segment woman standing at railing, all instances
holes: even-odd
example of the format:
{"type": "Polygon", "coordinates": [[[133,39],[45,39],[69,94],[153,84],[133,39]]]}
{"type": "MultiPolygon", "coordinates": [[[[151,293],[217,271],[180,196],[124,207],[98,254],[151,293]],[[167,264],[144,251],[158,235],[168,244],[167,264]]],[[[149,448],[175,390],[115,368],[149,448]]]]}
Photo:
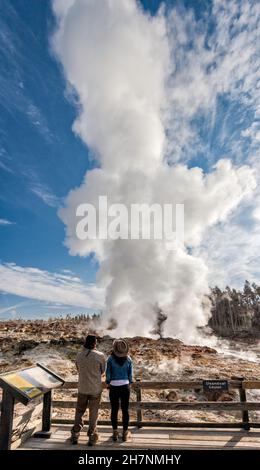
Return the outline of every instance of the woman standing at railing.
{"type": "Polygon", "coordinates": [[[123,433],[122,437],[123,441],[127,441],[130,436],[130,432],[128,431],[129,417],[129,410],[130,386],[133,381],[133,372],[132,361],[128,354],[129,350],[127,342],[122,339],[118,339],[113,342],[113,350],[107,361],[106,374],[106,382],[109,389],[109,395],[111,406],[111,421],[113,429],[113,440],[117,441],[119,436],[118,429],[118,420],[119,402],[121,404],[123,427],[123,433]]]}

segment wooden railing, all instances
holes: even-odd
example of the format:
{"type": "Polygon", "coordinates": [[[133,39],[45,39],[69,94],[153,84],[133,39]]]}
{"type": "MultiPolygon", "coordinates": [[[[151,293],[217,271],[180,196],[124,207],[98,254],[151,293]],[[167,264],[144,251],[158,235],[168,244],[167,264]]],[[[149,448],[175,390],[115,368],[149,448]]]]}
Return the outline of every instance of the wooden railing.
{"type": "MultiPolygon", "coordinates": [[[[203,389],[203,380],[193,381],[150,382],[144,381],[137,381],[131,386],[136,396],[136,401],[130,401],[130,410],[135,410],[136,414],[136,421],[131,421],[131,424],[139,427],[146,426],[169,426],[182,427],[186,426],[193,427],[241,427],[245,429],[250,429],[250,427],[260,427],[260,423],[249,422],[249,411],[260,411],[260,402],[251,402],[247,401],[246,391],[250,389],[260,389],[260,381],[248,381],[241,379],[237,380],[232,380],[228,381],[228,388],[238,390],[239,394],[239,401],[209,401],[187,402],[178,401],[174,402],[170,401],[142,401],[142,390],[194,390],[198,391],[203,389]],[[160,421],[147,421],[143,420],[143,410],[186,410],[198,411],[200,410],[207,411],[224,412],[237,411],[241,412],[241,422],[219,422],[213,423],[203,422],[188,422],[184,423],[166,420],[160,421]]],[[[75,408],[76,404],[76,400],[69,400],[52,400],[52,407],[56,409],[68,409],[75,408]]],[[[79,384],[75,381],[69,381],[64,384],[63,389],[75,389],[79,384]]],[[[74,422],[70,419],[58,418],[53,418],[51,422],[69,424],[74,422]]],[[[100,408],[106,410],[110,410],[110,403],[102,400],[100,408]]],[[[108,424],[109,420],[101,420],[99,424],[108,424]]]]}
{"type": "MultiPolygon", "coordinates": [[[[237,390],[239,395],[239,401],[199,401],[195,402],[169,401],[144,401],[142,395],[142,391],[149,390],[193,390],[198,391],[203,390],[203,380],[191,381],[173,381],[167,382],[141,381],[137,381],[131,386],[135,396],[135,401],[130,401],[130,410],[135,412],[136,419],[131,421],[130,424],[139,427],[146,426],[195,427],[221,428],[225,427],[250,429],[250,427],[260,427],[260,422],[252,422],[249,415],[251,411],[260,411],[260,402],[247,401],[247,390],[260,389],[260,381],[249,381],[240,379],[227,381],[229,390],[237,390]],[[212,412],[239,412],[241,415],[241,421],[219,422],[180,422],[173,419],[172,421],[162,419],[158,420],[143,420],[143,414],[144,410],[165,411],[176,411],[183,410],[212,412]]],[[[17,447],[36,431],[40,429],[42,418],[41,416],[43,404],[37,401],[34,407],[27,409],[18,416],[15,417],[13,422],[12,449],[17,447]]],[[[57,412],[52,412],[52,424],[72,424],[73,420],[58,417],[57,410],[74,409],[76,405],[76,400],[64,399],[62,400],[51,399],[52,410],[57,412]]],[[[66,381],[61,390],[75,390],[79,383],[75,381],[66,381]]],[[[100,408],[104,410],[110,410],[110,403],[102,400],[100,408]]],[[[99,420],[99,424],[110,424],[110,420],[99,420]]]]}

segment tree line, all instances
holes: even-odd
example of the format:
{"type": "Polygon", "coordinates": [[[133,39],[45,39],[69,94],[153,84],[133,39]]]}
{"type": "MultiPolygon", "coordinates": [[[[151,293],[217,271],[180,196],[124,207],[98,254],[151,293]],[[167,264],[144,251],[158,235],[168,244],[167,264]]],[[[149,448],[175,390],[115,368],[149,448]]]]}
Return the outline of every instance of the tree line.
{"type": "Polygon", "coordinates": [[[237,290],[228,286],[223,290],[216,286],[217,287],[212,288],[209,297],[211,304],[211,314],[208,325],[218,334],[224,336],[230,336],[239,334],[244,335],[248,335],[260,336],[260,286],[259,286],[246,280],[242,290],[237,290]]]}

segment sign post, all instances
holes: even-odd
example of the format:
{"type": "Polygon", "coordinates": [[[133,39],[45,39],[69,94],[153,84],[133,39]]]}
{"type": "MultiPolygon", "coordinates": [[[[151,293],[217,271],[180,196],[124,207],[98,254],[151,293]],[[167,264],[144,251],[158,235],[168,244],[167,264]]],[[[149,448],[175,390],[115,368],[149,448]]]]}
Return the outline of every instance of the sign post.
{"type": "Polygon", "coordinates": [[[11,393],[7,390],[3,390],[2,402],[1,407],[1,414],[0,437],[0,449],[5,450],[10,449],[11,444],[12,430],[13,420],[14,402],[14,398],[11,393]]]}
{"type": "Polygon", "coordinates": [[[34,433],[34,437],[37,438],[49,438],[51,435],[51,430],[50,432],[51,426],[51,410],[52,394],[51,390],[47,392],[46,392],[43,397],[43,403],[42,424],[42,430],[38,432],[34,433]]]}

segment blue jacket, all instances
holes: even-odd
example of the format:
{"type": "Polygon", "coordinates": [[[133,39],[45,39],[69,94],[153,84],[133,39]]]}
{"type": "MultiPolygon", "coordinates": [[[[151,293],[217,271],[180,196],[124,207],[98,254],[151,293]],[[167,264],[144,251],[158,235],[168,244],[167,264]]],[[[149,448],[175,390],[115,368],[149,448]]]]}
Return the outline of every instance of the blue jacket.
{"type": "Polygon", "coordinates": [[[108,358],[107,362],[106,371],[106,384],[110,384],[111,380],[129,380],[129,384],[133,382],[133,375],[132,361],[130,357],[128,355],[127,359],[122,366],[120,366],[112,355],[108,358]]]}

